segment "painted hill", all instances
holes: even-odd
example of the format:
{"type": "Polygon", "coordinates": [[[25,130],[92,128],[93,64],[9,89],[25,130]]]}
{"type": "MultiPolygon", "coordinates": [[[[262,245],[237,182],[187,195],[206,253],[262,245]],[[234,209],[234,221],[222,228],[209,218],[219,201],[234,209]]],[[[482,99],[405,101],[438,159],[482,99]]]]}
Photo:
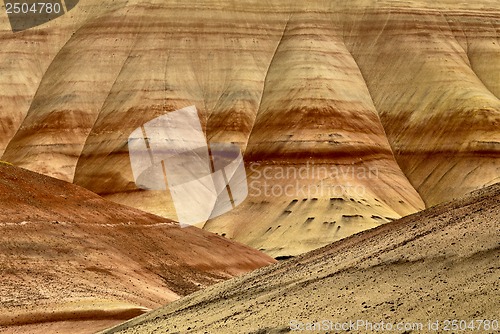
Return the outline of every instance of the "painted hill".
{"type": "Polygon", "coordinates": [[[204,228],[262,250],[274,257],[296,255],[500,181],[500,47],[498,39],[500,28],[500,6],[497,0],[483,0],[471,2],[441,1],[308,1],[304,2],[204,0],[193,3],[158,0],[118,0],[105,5],[97,0],[82,0],[70,13],[43,26],[13,34],[5,19],[0,27],[0,122],[2,159],[22,167],[78,184],[108,199],[177,220],[174,205],[169,192],[137,189],[130,166],[127,138],[136,128],[160,115],[191,105],[197,106],[204,131],[209,141],[238,143],[244,155],[250,189],[249,198],[234,211],[205,223],[204,228]]]}
{"type": "Polygon", "coordinates": [[[199,289],[274,262],[272,258],[248,247],[193,227],[181,229],[176,222],[108,201],[78,186],[12,166],[0,164],[0,298],[0,332],[49,333],[91,333],[172,301],[199,289]]]}
{"type": "MultiPolygon", "coordinates": [[[[213,333],[287,333],[312,323],[309,328],[322,329],[314,332],[338,332],[340,327],[310,327],[314,326],[339,326],[350,321],[364,320],[364,324],[352,331],[371,332],[367,324],[389,323],[395,326],[399,323],[415,326],[424,325],[423,332],[428,332],[428,321],[438,321],[442,332],[447,319],[484,319],[495,320],[498,326],[498,310],[500,306],[500,183],[472,193],[461,199],[439,205],[374,229],[366,231],[290,260],[258,270],[246,275],[215,285],[174,302],[162,308],[136,318],[103,333],[213,333]]],[[[479,332],[495,332],[498,327],[480,327],[479,332]]],[[[418,327],[408,328],[407,332],[419,332],[418,327]]]]}

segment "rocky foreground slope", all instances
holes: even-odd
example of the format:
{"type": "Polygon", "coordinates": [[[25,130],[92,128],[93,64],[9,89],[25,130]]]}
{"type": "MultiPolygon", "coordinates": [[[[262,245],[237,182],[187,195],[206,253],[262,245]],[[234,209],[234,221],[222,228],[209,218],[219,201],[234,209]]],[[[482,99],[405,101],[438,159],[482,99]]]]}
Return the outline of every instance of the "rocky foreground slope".
{"type": "Polygon", "coordinates": [[[25,170],[0,163],[0,333],[91,333],[165,304],[204,287],[274,262],[272,258],[250,248],[196,228],[180,228],[178,224],[167,219],[107,201],[83,188],[25,170]]]}
{"type": "Polygon", "coordinates": [[[102,333],[286,333],[306,328],[321,329],[313,332],[345,332],[339,327],[310,327],[315,326],[338,326],[348,322],[364,321],[364,325],[350,331],[365,333],[372,332],[368,324],[390,323],[395,326],[399,323],[426,327],[408,327],[406,332],[444,332],[453,330],[445,328],[445,320],[458,319],[466,320],[469,326],[471,320],[489,320],[489,327],[478,328],[479,321],[474,323],[476,332],[492,333],[498,330],[500,297],[500,183],[472,193],[461,199],[434,207],[371,230],[366,231],[298,257],[207,288],[152,312],[136,318],[102,333]],[[441,327],[431,330],[427,327],[429,320],[441,327]]]}
{"type": "Polygon", "coordinates": [[[208,141],[238,143],[244,155],[250,189],[248,199],[231,213],[206,222],[205,228],[277,256],[296,255],[499,181],[500,173],[500,7],[497,0],[459,2],[447,0],[393,1],[241,1],[207,0],[194,2],[154,0],[112,1],[82,0],[70,13],[41,27],[13,34],[6,19],[0,24],[0,153],[4,161],[81,185],[111,200],[176,220],[175,208],[169,192],[137,189],[130,165],[127,137],[138,127],[156,117],[195,104],[208,141]]]}

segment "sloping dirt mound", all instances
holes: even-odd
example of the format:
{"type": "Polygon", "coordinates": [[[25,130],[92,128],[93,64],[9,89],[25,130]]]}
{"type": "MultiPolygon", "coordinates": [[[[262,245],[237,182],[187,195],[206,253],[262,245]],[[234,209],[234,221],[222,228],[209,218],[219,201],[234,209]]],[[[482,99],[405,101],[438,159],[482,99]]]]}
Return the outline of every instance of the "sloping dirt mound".
{"type": "Polygon", "coordinates": [[[170,220],[107,201],[87,190],[68,183],[5,164],[0,164],[0,303],[0,327],[7,331],[41,332],[74,326],[75,331],[91,332],[157,307],[201,288],[274,262],[272,258],[248,247],[193,227],[183,229],[170,220]]]}
{"type": "Polygon", "coordinates": [[[196,105],[205,135],[210,142],[234,143],[242,149],[251,186],[248,198],[231,213],[208,221],[204,228],[276,256],[297,255],[499,181],[500,73],[500,9],[498,0],[459,1],[318,1],[249,1],[207,0],[197,3],[157,0],[114,1],[105,5],[99,0],[82,0],[70,13],[39,27],[13,34],[7,22],[0,24],[0,69],[0,155],[15,165],[78,184],[113,201],[176,220],[174,202],[168,191],[142,190],[135,186],[126,139],[134,130],[153,119],[183,107],[196,105]],[[308,177],[279,177],[281,168],[310,172],[308,177]],[[295,199],[301,204],[289,208],[295,199]],[[332,203],[331,197],[345,200],[332,203]]]}
{"type": "Polygon", "coordinates": [[[226,333],[284,333],[306,327],[320,329],[314,332],[337,332],[339,327],[311,327],[313,322],[318,326],[333,326],[351,322],[364,321],[364,326],[357,327],[358,332],[370,332],[368,323],[410,324],[408,330],[418,332],[419,324],[423,324],[423,332],[430,332],[427,322],[438,323],[438,331],[445,331],[446,320],[458,319],[467,321],[468,326],[472,320],[489,320],[489,327],[478,328],[480,321],[472,323],[479,332],[493,332],[498,324],[500,301],[500,183],[472,193],[461,199],[434,207],[396,221],[356,235],[301,256],[210,287],[118,326],[104,333],[151,333],[155,332],[226,333]]]}

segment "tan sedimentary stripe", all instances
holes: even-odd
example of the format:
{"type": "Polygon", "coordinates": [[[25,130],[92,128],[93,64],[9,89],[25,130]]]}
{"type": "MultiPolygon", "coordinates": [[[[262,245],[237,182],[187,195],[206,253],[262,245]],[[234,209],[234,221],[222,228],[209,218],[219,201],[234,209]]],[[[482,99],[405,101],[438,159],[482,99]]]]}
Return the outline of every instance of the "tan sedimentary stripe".
{"type": "Polygon", "coordinates": [[[67,13],[68,12],[65,2],[65,0],[61,0],[61,2],[64,12],[67,13]]]}

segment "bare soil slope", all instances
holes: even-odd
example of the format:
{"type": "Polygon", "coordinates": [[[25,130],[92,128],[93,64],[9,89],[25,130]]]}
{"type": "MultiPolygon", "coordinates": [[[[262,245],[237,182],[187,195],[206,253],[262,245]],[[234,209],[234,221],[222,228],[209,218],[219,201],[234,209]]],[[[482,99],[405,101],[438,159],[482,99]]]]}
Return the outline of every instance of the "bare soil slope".
{"type": "Polygon", "coordinates": [[[177,220],[169,192],[138,190],[134,183],[128,155],[127,136],[136,128],[158,116],[192,104],[197,106],[204,130],[210,141],[238,143],[243,151],[252,186],[249,198],[234,212],[207,222],[205,228],[277,256],[295,255],[461,195],[499,181],[500,71],[500,8],[497,0],[467,2],[422,0],[418,1],[250,1],[205,0],[194,3],[170,0],[100,2],[96,0],[83,0],[67,15],[37,28],[13,34],[5,18],[0,26],[0,88],[0,152],[4,159],[23,167],[81,185],[109,199],[177,220]],[[312,168],[334,167],[338,172],[326,177],[314,173],[305,178],[278,178],[276,168],[312,168]],[[266,196],[272,186],[281,191],[266,196]],[[269,179],[262,174],[270,167],[269,179]]]}
{"type": "Polygon", "coordinates": [[[15,165],[78,184],[113,201],[177,220],[170,192],[140,190],[135,185],[130,164],[127,138],[136,128],[161,115],[195,104],[208,141],[237,143],[243,152],[251,187],[249,197],[235,211],[207,222],[204,228],[277,256],[296,255],[497,182],[500,176],[500,3],[496,0],[460,1],[443,0],[391,1],[304,1],[206,0],[191,2],[176,0],[119,0],[105,3],[97,0],[82,0],[69,14],[42,26],[13,35],[5,17],[0,26],[0,155],[15,165]],[[306,177],[278,176],[281,168],[310,171],[306,177]]]}
{"type": "MultiPolygon", "coordinates": [[[[364,320],[376,323],[423,322],[450,319],[498,319],[500,306],[500,183],[472,193],[461,199],[439,205],[399,220],[353,236],[296,258],[257,270],[247,275],[215,285],[109,330],[104,333],[192,333],[289,333],[290,321],[307,322],[326,320],[337,322],[364,320]]],[[[360,327],[360,332],[371,332],[360,327]]],[[[493,332],[483,328],[482,332],[493,332]]]]}
{"type": "Polygon", "coordinates": [[[183,229],[170,220],[107,201],[87,190],[69,183],[0,163],[0,332],[45,333],[90,333],[162,305],[204,287],[274,262],[272,258],[248,247],[193,227],[183,229]]]}

